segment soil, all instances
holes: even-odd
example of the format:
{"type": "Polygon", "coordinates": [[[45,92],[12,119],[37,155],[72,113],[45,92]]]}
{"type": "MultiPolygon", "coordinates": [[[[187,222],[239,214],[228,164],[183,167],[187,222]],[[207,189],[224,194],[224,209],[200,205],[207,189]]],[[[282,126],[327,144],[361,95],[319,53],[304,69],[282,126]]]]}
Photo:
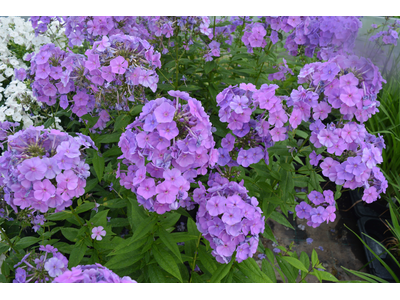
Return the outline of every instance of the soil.
{"type": "MultiPolygon", "coordinates": [[[[342,267],[352,270],[356,270],[369,273],[368,267],[364,267],[367,261],[362,243],[354,234],[345,227],[345,225],[359,235],[360,233],[357,224],[357,217],[352,208],[348,211],[344,211],[352,206],[352,202],[349,193],[345,192],[339,200],[337,200],[339,211],[336,212],[336,220],[327,224],[323,223],[317,228],[308,227],[306,220],[297,218],[293,219],[293,215],[289,215],[289,221],[295,229],[295,230],[286,227],[270,219],[267,222],[276,238],[279,245],[287,248],[294,241],[292,251],[296,251],[299,255],[303,250],[310,258],[313,248],[317,252],[319,260],[328,272],[335,276],[339,281],[358,280],[362,279],[346,272],[342,267]],[[314,239],[312,243],[308,244],[306,240],[308,238],[314,239]]],[[[262,239],[263,246],[273,249],[273,241],[263,238],[262,239]]],[[[306,277],[306,281],[311,283],[320,281],[314,276],[310,275],[306,277]]],[[[254,257],[260,265],[262,261],[257,258],[258,251],[254,257]]],[[[282,282],[278,272],[276,272],[278,282],[282,282]]]]}

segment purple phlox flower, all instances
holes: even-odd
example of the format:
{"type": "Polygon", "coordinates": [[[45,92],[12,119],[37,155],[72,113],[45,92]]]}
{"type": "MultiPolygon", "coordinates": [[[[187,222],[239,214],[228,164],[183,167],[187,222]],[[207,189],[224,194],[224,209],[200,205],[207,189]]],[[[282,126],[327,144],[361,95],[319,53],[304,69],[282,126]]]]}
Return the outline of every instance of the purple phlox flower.
{"type": "Polygon", "coordinates": [[[378,193],[375,186],[373,186],[364,190],[364,191],[363,195],[362,200],[369,204],[377,200],[379,194],[378,193]]]}
{"type": "Polygon", "coordinates": [[[163,204],[170,204],[174,202],[179,191],[177,187],[170,182],[169,181],[165,181],[160,184],[156,186],[157,197],[157,201],[163,204]]]}
{"type": "Polygon", "coordinates": [[[173,106],[166,102],[164,102],[154,110],[154,114],[158,123],[168,123],[172,122],[175,113],[175,109],[173,106]]]}
{"type": "Polygon", "coordinates": [[[311,245],[310,244],[314,241],[313,240],[312,238],[307,238],[306,240],[307,244],[311,245]]]}
{"type": "Polygon", "coordinates": [[[312,207],[308,204],[306,202],[302,201],[300,204],[295,207],[295,209],[297,216],[301,219],[308,219],[310,215],[310,213],[312,209],[312,207]]]}
{"type": "Polygon", "coordinates": [[[322,69],[321,80],[323,80],[332,81],[339,72],[340,70],[336,63],[332,62],[333,63],[329,63],[322,69]]]}
{"type": "Polygon", "coordinates": [[[320,206],[316,208],[314,208],[311,212],[311,220],[313,223],[317,223],[321,224],[322,223],[326,220],[327,216],[327,212],[326,212],[324,207],[320,206]]]}
{"type": "Polygon", "coordinates": [[[35,199],[40,200],[47,201],[50,197],[54,195],[56,189],[49,179],[46,179],[41,182],[42,181],[37,181],[33,183],[34,195],[35,199]]]}
{"type": "Polygon", "coordinates": [[[333,222],[335,221],[336,217],[335,213],[336,209],[336,207],[334,206],[329,206],[326,208],[327,218],[326,220],[328,224],[328,221],[333,222]]]}
{"type": "Polygon", "coordinates": [[[359,156],[355,157],[349,157],[347,160],[348,163],[345,168],[346,172],[351,173],[357,176],[361,175],[364,171],[366,167],[364,163],[361,162],[361,157],[359,156]]]}
{"type": "Polygon", "coordinates": [[[157,125],[157,129],[161,137],[163,137],[167,139],[167,140],[171,140],[179,134],[179,130],[178,129],[175,121],[171,121],[173,122],[166,123],[162,123],[157,125]]]}
{"type": "Polygon", "coordinates": [[[230,108],[234,110],[235,112],[239,114],[243,112],[244,110],[244,109],[248,108],[247,104],[249,101],[249,99],[245,96],[234,96],[232,100],[229,104],[230,108]]]}
{"type": "Polygon", "coordinates": [[[319,162],[322,158],[322,155],[320,154],[317,156],[314,150],[310,153],[309,157],[310,159],[310,164],[314,166],[318,166],[319,162]]]}
{"type": "Polygon", "coordinates": [[[137,194],[138,194],[146,199],[148,199],[155,195],[156,193],[156,191],[155,182],[153,178],[148,178],[141,182],[139,187],[137,190],[137,194]]]}
{"type": "Polygon", "coordinates": [[[221,196],[213,196],[208,202],[207,200],[206,208],[210,215],[213,216],[217,216],[221,214],[225,211],[226,207],[225,209],[226,198],[221,196]]]}
{"type": "Polygon", "coordinates": [[[110,61],[110,66],[113,73],[118,74],[124,74],[128,65],[128,63],[123,56],[119,56],[114,59],[110,61]]]}
{"type": "Polygon", "coordinates": [[[97,226],[99,227],[95,227],[92,229],[92,233],[91,238],[93,239],[100,240],[98,241],[102,240],[102,237],[106,236],[106,232],[102,226],[97,226]]]}
{"type": "Polygon", "coordinates": [[[44,265],[45,270],[49,272],[48,273],[51,277],[55,277],[59,276],[63,273],[62,269],[64,268],[64,262],[61,260],[55,257],[53,257],[49,259],[44,265]]]}

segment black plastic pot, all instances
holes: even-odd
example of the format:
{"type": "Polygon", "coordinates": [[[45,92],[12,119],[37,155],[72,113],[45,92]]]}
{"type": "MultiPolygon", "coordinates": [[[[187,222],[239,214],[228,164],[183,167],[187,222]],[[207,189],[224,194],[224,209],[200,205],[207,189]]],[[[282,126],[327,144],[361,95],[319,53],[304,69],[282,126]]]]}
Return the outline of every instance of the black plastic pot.
{"type": "MultiPolygon", "coordinates": [[[[363,232],[369,236],[373,238],[382,244],[383,240],[392,236],[390,232],[383,222],[379,218],[362,217],[357,222],[360,230],[363,241],[391,268],[398,278],[400,278],[400,269],[390,255],[378,244],[374,241],[363,234],[363,232]]],[[[369,261],[373,261],[369,265],[370,273],[390,282],[394,282],[394,279],[386,269],[364,245],[364,247],[368,262],[369,261]]]]}
{"type": "MultiPolygon", "coordinates": [[[[354,210],[356,214],[359,218],[366,217],[370,217],[386,219],[390,220],[390,213],[388,208],[384,205],[378,201],[369,204],[363,201],[361,201],[354,206],[354,210]]],[[[361,189],[355,189],[357,190],[350,191],[350,194],[353,204],[362,199],[363,193],[361,189]]]]}

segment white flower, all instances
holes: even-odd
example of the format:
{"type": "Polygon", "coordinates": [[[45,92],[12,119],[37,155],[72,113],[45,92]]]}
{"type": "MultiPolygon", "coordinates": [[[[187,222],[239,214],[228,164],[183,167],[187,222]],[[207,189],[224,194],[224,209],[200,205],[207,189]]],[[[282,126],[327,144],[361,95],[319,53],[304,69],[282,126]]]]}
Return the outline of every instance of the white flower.
{"type": "Polygon", "coordinates": [[[13,120],[17,122],[21,121],[22,117],[20,113],[19,112],[15,112],[12,116],[13,120]]]}
{"type": "Polygon", "coordinates": [[[15,66],[19,65],[19,61],[17,59],[13,58],[11,59],[10,60],[10,65],[11,63],[14,67],[15,66]]]}
{"type": "Polygon", "coordinates": [[[18,32],[17,32],[10,30],[10,31],[9,35],[14,38],[18,36],[19,35],[18,32]]]}
{"type": "Polygon", "coordinates": [[[19,45],[23,45],[24,43],[24,39],[20,36],[19,36],[15,38],[14,41],[15,43],[19,45]]]}
{"type": "Polygon", "coordinates": [[[22,118],[23,123],[23,127],[24,129],[30,127],[32,124],[33,126],[33,121],[26,115],[25,114],[22,118]]]}
{"type": "Polygon", "coordinates": [[[4,112],[6,116],[12,116],[14,113],[14,109],[10,108],[9,108],[4,111],[6,112],[4,112]]]}
{"type": "Polygon", "coordinates": [[[9,77],[13,75],[14,75],[14,70],[10,68],[7,68],[4,73],[7,77],[9,77]]]}

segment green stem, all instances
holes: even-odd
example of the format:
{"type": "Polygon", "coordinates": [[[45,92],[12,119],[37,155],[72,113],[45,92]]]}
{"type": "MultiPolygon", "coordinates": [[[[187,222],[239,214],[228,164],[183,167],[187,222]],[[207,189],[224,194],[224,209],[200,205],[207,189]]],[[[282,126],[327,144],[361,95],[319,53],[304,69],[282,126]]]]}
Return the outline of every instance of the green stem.
{"type": "Polygon", "coordinates": [[[13,250],[18,254],[20,254],[19,251],[13,248],[13,244],[9,238],[6,233],[3,229],[4,228],[0,227],[0,232],[3,236],[12,250],[13,250]]]}
{"type": "MultiPolygon", "coordinates": [[[[200,233],[196,246],[196,250],[194,256],[194,258],[192,266],[192,272],[194,271],[196,264],[195,264],[196,262],[198,249],[201,238],[202,235],[200,233]]],[[[191,275],[190,282],[191,283],[192,281],[192,277],[191,275]]]]}

